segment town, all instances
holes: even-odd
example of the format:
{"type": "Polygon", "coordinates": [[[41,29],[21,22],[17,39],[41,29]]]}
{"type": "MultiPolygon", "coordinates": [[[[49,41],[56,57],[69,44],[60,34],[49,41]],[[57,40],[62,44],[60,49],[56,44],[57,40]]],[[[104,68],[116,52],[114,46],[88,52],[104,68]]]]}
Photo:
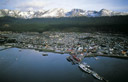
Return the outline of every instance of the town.
{"type": "Polygon", "coordinates": [[[49,31],[40,33],[36,32],[24,32],[20,33],[18,32],[4,31],[0,31],[0,45],[3,45],[7,47],[12,47],[33,49],[41,51],[54,52],[64,54],[62,53],[77,54],[84,55],[85,57],[88,56],[99,56],[99,55],[103,56],[107,56],[124,57],[128,57],[128,40],[127,36],[119,34],[103,33],[87,33],[69,32],[70,33],[62,32],[51,32],[49,31]]]}
{"type": "MultiPolygon", "coordinates": [[[[77,64],[78,64],[80,69],[81,69],[87,73],[90,74],[97,79],[100,80],[107,82],[110,82],[91,69],[90,65],[89,65],[86,63],[81,61],[86,57],[90,57],[101,56],[115,57],[122,58],[128,58],[128,39],[126,35],[120,34],[102,33],[97,32],[95,33],[88,33],[70,32],[51,32],[49,31],[40,33],[36,32],[24,32],[20,33],[18,32],[4,31],[0,31],[0,46],[5,46],[5,48],[0,49],[0,51],[6,49],[14,47],[19,48],[19,51],[21,51],[20,47],[21,48],[26,49],[34,49],[40,51],[42,51],[58,53],[62,54],[67,53],[70,55],[65,58],[74,65],[77,64]]],[[[49,55],[45,53],[41,55],[43,56],[47,56],[49,55]]]]}

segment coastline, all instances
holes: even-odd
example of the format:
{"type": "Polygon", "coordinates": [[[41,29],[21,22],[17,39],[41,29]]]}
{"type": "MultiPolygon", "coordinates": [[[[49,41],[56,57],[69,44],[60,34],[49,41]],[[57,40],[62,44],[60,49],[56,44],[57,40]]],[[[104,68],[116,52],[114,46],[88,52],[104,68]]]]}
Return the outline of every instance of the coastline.
{"type": "MultiPolygon", "coordinates": [[[[55,50],[48,50],[49,49],[21,48],[21,47],[7,47],[7,46],[4,46],[6,48],[0,49],[0,51],[5,50],[10,48],[19,48],[19,49],[31,49],[31,50],[35,50],[40,52],[52,52],[52,53],[58,53],[58,54],[69,54],[70,55],[70,52],[57,52],[55,50]]],[[[87,57],[97,57],[97,56],[103,56],[103,57],[119,58],[119,59],[128,59],[128,56],[119,56],[119,55],[106,55],[104,54],[104,55],[99,55],[99,54],[90,54],[90,55],[85,55],[84,58],[87,58],[87,57]]],[[[1,46],[1,45],[0,45],[1,46]]],[[[3,45],[2,46],[3,46],[3,45]]]]}
{"type": "Polygon", "coordinates": [[[95,54],[97,55],[89,55],[87,56],[86,54],[85,58],[88,57],[95,57],[99,56],[108,57],[117,58],[124,59],[128,59],[128,57],[127,56],[123,56],[113,55],[101,55],[95,54]]]}

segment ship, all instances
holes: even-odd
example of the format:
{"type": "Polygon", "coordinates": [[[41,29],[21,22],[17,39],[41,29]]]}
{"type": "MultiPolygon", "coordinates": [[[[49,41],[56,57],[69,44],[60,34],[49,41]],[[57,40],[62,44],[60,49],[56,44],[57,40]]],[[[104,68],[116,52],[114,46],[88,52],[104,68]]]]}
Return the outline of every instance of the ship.
{"type": "Polygon", "coordinates": [[[96,73],[97,72],[92,71],[92,75],[96,78],[100,80],[103,80],[103,78],[96,73]]]}
{"type": "Polygon", "coordinates": [[[83,63],[87,68],[91,68],[90,65],[86,64],[88,63],[83,62],[83,63]]]}
{"type": "Polygon", "coordinates": [[[108,82],[108,80],[106,80],[102,77],[92,70],[91,70],[89,65],[88,64],[83,62],[84,63],[79,63],[79,67],[84,71],[90,74],[94,77],[99,80],[105,80],[103,81],[108,82]]]}
{"type": "Polygon", "coordinates": [[[72,62],[72,64],[78,64],[79,62],[75,60],[72,56],[67,56],[66,59],[70,62],[72,62]]]}
{"type": "Polygon", "coordinates": [[[92,72],[88,67],[88,66],[82,63],[80,63],[79,66],[82,70],[88,73],[92,73],[92,72]]]}
{"type": "Polygon", "coordinates": [[[48,56],[48,54],[47,53],[43,53],[42,56],[48,56]]]}
{"type": "Polygon", "coordinates": [[[76,57],[76,55],[72,55],[72,56],[76,61],[80,62],[81,61],[80,58],[76,57]]]}

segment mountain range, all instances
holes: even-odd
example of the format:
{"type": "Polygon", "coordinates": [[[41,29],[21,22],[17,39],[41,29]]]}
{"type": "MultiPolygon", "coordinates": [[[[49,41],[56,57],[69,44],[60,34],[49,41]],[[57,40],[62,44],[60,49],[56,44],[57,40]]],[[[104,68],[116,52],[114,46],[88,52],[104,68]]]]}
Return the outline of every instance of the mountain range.
{"type": "Polygon", "coordinates": [[[18,18],[28,19],[35,18],[51,18],[55,17],[53,18],[66,17],[81,17],[79,16],[94,17],[109,16],[117,16],[124,15],[128,15],[128,12],[117,12],[105,9],[101,9],[100,11],[94,11],[88,10],[88,11],[81,9],[76,9],[68,10],[60,8],[56,8],[54,9],[47,10],[31,11],[20,11],[16,10],[2,9],[0,11],[0,17],[8,16],[18,18]]]}

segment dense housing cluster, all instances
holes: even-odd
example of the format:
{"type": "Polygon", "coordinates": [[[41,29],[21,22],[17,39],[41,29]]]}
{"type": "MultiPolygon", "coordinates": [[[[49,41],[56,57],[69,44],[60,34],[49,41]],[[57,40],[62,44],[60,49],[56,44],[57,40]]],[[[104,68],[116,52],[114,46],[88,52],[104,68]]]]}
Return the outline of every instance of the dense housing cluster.
{"type": "Polygon", "coordinates": [[[86,55],[105,55],[124,56],[128,57],[128,40],[127,36],[120,35],[116,34],[112,34],[98,33],[82,33],[68,32],[70,33],[62,32],[45,32],[41,33],[35,32],[27,32],[19,33],[7,31],[1,31],[0,34],[0,41],[1,45],[9,46],[13,47],[26,48],[35,49],[41,51],[49,51],[63,53],[79,54],[83,54],[86,53],[86,55]]]}

